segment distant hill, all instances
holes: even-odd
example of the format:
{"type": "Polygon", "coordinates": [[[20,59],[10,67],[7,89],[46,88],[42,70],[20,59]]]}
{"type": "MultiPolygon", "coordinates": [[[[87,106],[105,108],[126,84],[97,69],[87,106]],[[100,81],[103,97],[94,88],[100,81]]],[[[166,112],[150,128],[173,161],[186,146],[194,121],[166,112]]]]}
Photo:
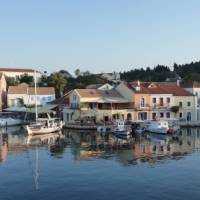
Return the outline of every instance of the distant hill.
{"type": "Polygon", "coordinates": [[[153,68],[148,67],[145,69],[142,68],[138,69],[133,69],[129,71],[122,72],[120,73],[122,81],[123,80],[132,81],[136,80],[149,81],[153,81],[157,82],[169,80],[176,80],[180,77],[181,77],[183,81],[187,81],[191,80],[200,82],[200,61],[196,62],[192,62],[188,64],[184,64],[180,65],[175,63],[172,67],[162,65],[158,65],[153,68]]]}

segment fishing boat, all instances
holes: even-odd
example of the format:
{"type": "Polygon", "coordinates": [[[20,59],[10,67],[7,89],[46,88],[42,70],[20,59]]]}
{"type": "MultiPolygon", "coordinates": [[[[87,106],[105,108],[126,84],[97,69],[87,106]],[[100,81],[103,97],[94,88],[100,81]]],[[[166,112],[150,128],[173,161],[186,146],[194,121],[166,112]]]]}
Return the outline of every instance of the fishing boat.
{"type": "Polygon", "coordinates": [[[37,119],[36,123],[34,124],[28,125],[27,124],[26,129],[28,133],[28,135],[39,135],[52,133],[56,132],[61,131],[63,124],[62,126],[62,121],[57,121],[53,118],[50,118],[46,119],[37,119]]]}
{"type": "Polygon", "coordinates": [[[28,135],[39,135],[53,133],[58,131],[62,131],[61,130],[63,126],[61,119],[56,121],[56,119],[55,118],[51,118],[49,114],[47,112],[48,117],[46,118],[39,119],[38,117],[37,100],[37,93],[36,80],[36,76],[34,76],[35,88],[35,123],[31,124],[26,126],[26,128],[28,135]]]}
{"type": "Polygon", "coordinates": [[[112,131],[114,135],[130,136],[131,132],[130,130],[127,130],[129,129],[125,126],[125,122],[122,120],[117,120],[116,123],[116,127],[112,130],[114,131],[112,131]]]}

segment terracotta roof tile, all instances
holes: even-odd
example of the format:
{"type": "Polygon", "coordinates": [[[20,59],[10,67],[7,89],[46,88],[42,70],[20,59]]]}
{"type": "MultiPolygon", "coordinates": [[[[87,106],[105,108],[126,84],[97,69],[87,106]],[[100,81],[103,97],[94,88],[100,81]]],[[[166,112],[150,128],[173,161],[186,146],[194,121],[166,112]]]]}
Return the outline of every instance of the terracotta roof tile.
{"type": "Polygon", "coordinates": [[[144,94],[171,94],[175,96],[193,96],[193,94],[187,91],[183,88],[179,86],[178,86],[174,83],[166,84],[168,83],[156,83],[144,82],[140,82],[140,90],[138,91],[136,91],[135,87],[139,84],[136,82],[129,82],[131,83],[127,83],[127,85],[130,89],[134,90],[135,93],[144,94]]]}
{"type": "MultiPolygon", "coordinates": [[[[34,95],[35,93],[35,88],[33,87],[29,87],[25,85],[20,85],[18,86],[9,86],[8,90],[8,94],[26,94],[28,93],[30,95],[34,95]]],[[[54,87],[37,87],[37,94],[40,95],[51,95],[55,94],[55,90],[54,87]]]]}
{"type": "Polygon", "coordinates": [[[95,97],[111,97],[122,98],[122,96],[115,90],[114,89],[112,90],[107,91],[95,89],[76,89],[76,90],[81,97],[88,97],[88,98],[92,97],[90,98],[95,97]]]}

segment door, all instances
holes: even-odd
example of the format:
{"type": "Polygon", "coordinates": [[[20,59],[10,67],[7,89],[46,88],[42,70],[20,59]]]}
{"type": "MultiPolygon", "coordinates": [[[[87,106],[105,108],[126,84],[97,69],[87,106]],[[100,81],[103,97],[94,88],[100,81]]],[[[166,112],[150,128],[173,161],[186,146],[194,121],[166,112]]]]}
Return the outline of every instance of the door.
{"type": "Polygon", "coordinates": [[[187,112],[187,121],[191,121],[191,112],[187,112]]]}
{"type": "Polygon", "coordinates": [[[138,119],[141,120],[147,120],[147,112],[142,112],[138,113],[138,119]]]}

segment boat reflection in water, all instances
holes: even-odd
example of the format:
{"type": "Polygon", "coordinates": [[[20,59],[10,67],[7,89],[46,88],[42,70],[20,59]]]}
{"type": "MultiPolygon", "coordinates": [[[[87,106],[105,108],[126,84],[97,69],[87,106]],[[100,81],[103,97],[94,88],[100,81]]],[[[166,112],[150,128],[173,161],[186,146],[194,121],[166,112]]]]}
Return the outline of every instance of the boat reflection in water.
{"type": "Polygon", "coordinates": [[[6,160],[7,154],[14,154],[27,151],[34,146],[42,146],[46,145],[52,156],[59,152],[64,152],[64,148],[69,147],[75,160],[80,160],[98,158],[104,158],[106,159],[117,158],[116,160],[124,164],[135,164],[146,161],[152,163],[165,159],[178,159],[185,155],[190,153],[196,149],[200,148],[200,128],[186,129],[182,129],[178,135],[174,136],[166,136],[154,134],[147,134],[146,136],[126,139],[118,138],[111,134],[103,136],[94,132],[77,132],[64,130],[64,133],[55,133],[37,136],[27,136],[19,126],[18,129],[0,129],[0,161],[2,162],[6,160]]]}
{"type": "Polygon", "coordinates": [[[66,132],[65,137],[70,139],[70,145],[74,159],[78,160],[103,158],[108,159],[114,158],[121,163],[125,165],[136,164],[143,162],[155,163],[167,159],[179,159],[188,154],[192,153],[196,149],[200,148],[200,129],[196,128],[191,129],[182,129],[180,134],[172,136],[153,134],[148,134],[143,137],[139,137],[127,139],[118,138],[112,135],[101,136],[100,134],[90,133],[66,132]]]}
{"type": "Polygon", "coordinates": [[[42,199],[46,200],[53,199],[65,199],[66,195],[70,199],[96,199],[97,195],[103,199],[130,199],[135,195],[136,199],[171,199],[179,195],[180,199],[199,199],[199,170],[200,156],[199,158],[200,140],[200,128],[182,129],[179,134],[172,136],[163,136],[155,134],[147,134],[142,136],[127,138],[118,138],[111,134],[103,135],[93,132],[79,132],[63,130],[63,133],[54,133],[46,135],[34,136],[28,136],[20,127],[15,129],[0,129],[0,171],[1,179],[0,183],[1,199],[21,199],[25,200],[28,196],[32,199],[42,199]],[[25,188],[22,193],[20,188],[25,188]],[[124,198],[124,194],[130,194],[124,198]],[[174,191],[173,194],[167,191],[174,191]],[[169,198],[164,198],[167,194],[169,198]],[[185,197],[186,193],[190,194],[185,197]],[[185,189],[189,186],[189,190],[185,189]],[[86,195],[83,198],[82,194],[86,195]]]}
{"type": "Polygon", "coordinates": [[[60,141],[61,138],[64,138],[61,136],[63,136],[61,132],[57,132],[48,134],[40,135],[28,135],[27,140],[27,145],[31,146],[35,146],[35,173],[34,177],[35,185],[35,190],[39,190],[39,146],[42,145],[48,145],[48,147],[50,147],[60,141]]]}

